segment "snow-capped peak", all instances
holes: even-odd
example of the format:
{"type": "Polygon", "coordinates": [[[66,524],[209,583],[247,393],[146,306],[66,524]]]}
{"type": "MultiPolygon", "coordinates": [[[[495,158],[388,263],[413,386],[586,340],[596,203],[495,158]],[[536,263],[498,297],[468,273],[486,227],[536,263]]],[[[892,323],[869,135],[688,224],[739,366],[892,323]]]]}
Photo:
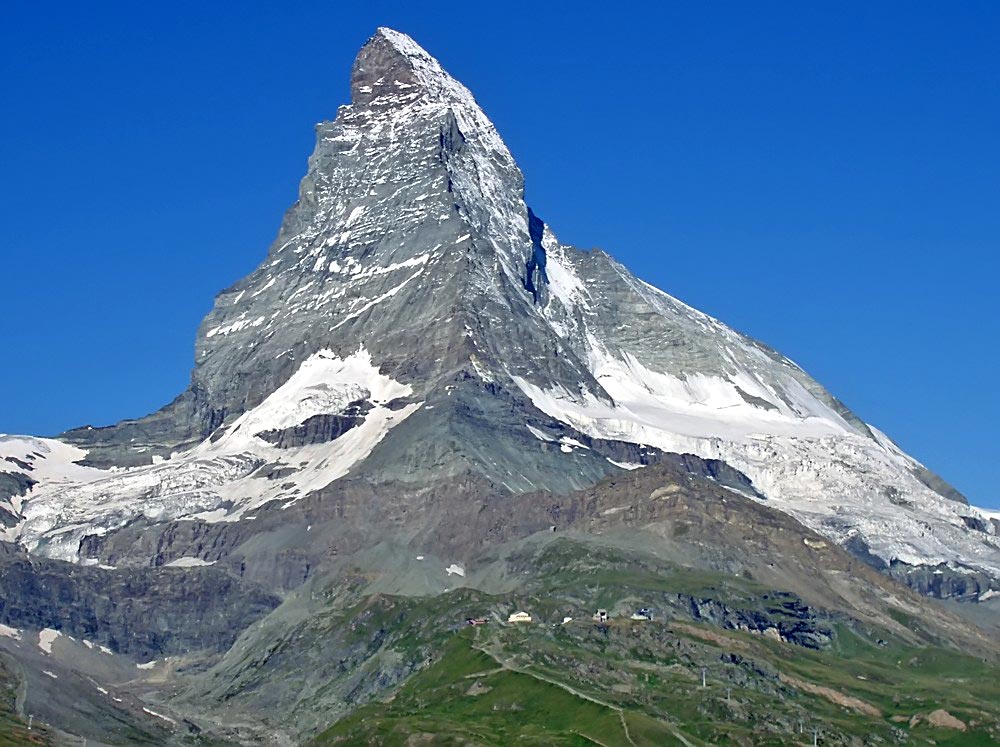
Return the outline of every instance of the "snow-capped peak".
{"type": "Polygon", "coordinates": [[[355,60],[351,77],[352,100],[355,105],[391,104],[396,105],[406,104],[418,99],[440,104],[461,106],[470,109],[480,109],[470,90],[449,74],[438,61],[406,34],[381,26],[359,52],[355,60]]]}
{"type": "Polygon", "coordinates": [[[351,73],[352,102],[317,128],[317,143],[298,197],[262,266],[219,296],[199,333],[191,388],[160,413],[110,428],[66,434],[71,443],[86,448],[88,463],[132,467],[124,472],[81,475],[55,490],[41,479],[26,498],[28,479],[17,477],[17,496],[4,508],[9,532],[37,551],[74,558],[84,535],[113,532],[140,513],[153,523],[188,518],[235,521],[271,501],[287,506],[351,472],[376,481],[395,474],[419,486],[472,473],[509,492],[581,489],[659,449],[723,461],[747,475],[760,496],[828,537],[883,559],[912,565],[950,563],[1000,577],[1000,543],[995,525],[953,496],[954,491],[856,416],[783,355],[641,281],[603,252],[583,252],[560,243],[551,229],[526,207],[521,171],[474,96],[409,36],[381,27],[359,52],[351,73]],[[587,438],[615,446],[606,455],[582,442],[587,438]]]}

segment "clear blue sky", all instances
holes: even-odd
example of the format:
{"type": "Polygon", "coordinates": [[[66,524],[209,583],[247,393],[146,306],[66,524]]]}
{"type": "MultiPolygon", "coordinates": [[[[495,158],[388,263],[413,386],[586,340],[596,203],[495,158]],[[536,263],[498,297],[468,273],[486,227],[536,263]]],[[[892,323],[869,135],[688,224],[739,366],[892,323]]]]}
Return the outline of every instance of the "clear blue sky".
{"type": "Polygon", "coordinates": [[[605,248],[654,284],[781,350],[806,368],[845,402],[982,505],[1000,506],[998,251],[1000,242],[1000,5],[994,2],[666,3],[635,4],[529,3],[285,3],[73,3],[57,1],[6,6],[0,36],[3,115],[0,119],[0,243],[3,301],[0,431],[52,434],[83,423],[104,424],[157,409],[187,385],[196,326],[216,293],[258,265],[293,199],[313,142],[312,126],[347,101],[349,69],[355,52],[379,24],[407,31],[475,92],[526,172],[529,202],[566,242],[605,248]]]}

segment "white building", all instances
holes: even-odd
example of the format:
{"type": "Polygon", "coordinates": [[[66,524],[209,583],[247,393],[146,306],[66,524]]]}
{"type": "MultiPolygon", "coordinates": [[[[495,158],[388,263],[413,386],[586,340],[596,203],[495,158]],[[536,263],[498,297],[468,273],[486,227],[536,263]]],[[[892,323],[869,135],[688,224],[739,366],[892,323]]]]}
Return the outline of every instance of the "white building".
{"type": "Polygon", "coordinates": [[[648,621],[652,620],[652,611],[648,608],[641,608],[631,615],[631,619],[635,621],[648,621]]]}
{"type": "Polygon", "coordinates": [[[511,614],[508,618],[508,623],[531,623],[533,618],[527,613],[522,611],[518,611],[511,614]]]}

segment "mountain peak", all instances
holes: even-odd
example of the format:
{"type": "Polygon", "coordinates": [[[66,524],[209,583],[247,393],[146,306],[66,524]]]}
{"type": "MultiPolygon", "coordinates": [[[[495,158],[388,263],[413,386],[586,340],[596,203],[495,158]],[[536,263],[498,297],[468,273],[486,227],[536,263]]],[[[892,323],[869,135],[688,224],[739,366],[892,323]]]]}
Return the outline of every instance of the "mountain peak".
{"type": "Polygon", "coordinates": [[[267,504],[291,505],[341,479],[450,485],[472,475],[508,495],[543,489],[561,495],[671,453],[724,462],[743,475],[759,494],[822,534],[888,566],[921,569],[949,562],[1000,580],[1000,543],[989,518],[950,498],[952,490],[858,418],[808,375],[780,354],[639,280],[608,256],[564,246],[525,203],[523,177],[499,134],[470,92],[409,36],[381,27],[360,50],[352,71],[353,102],[317,128],[317,142],[295,203],[262,265],[219,296],[199,332],[191,387],[162,412],[111,428],[74,431],[65,439],[87,450],[90,464],[143,466],[108,478],[114,490],[86,483],[35,488],[19,522],[18,538],[34,550],[76,558],[86,534],[95,527],[109,535],[129,511],[153,512],[145,498],[151,482],[161,481],[158,520],[208,514],[233,522],[267,504]],[[283,478],[263,480],[256,471],[264,467],[283,478]]]}
{"type": "Polygon", "coordinates": [[[376,32],[364,45],[357,56],[351,74],[352,103],[362,106],[377,104],[407,104],[421,98],[444,103],[471,103],[474,99],[469,91],[445,71],[437,60],[406,34],[386,27],[379,27],[376,32]]]}
{"type": "Polygon", "coordinates": [[[401,53],[409,57],[433,59],[427,52],[408,35],[404,33],[391,28],[382,26],[377,28],[373,40],[377,38],[383,39],[390,44],[401,53]]]}

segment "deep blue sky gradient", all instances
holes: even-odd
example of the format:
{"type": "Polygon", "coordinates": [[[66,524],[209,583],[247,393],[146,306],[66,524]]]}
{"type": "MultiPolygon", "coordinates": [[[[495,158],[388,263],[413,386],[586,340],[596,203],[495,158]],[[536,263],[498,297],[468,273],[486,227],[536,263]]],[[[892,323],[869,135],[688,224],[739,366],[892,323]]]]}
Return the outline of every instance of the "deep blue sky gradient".
{"type": "Polygon", "coordinates": [[[0,336],[0,431],[51,434],[82,423],[104,424],[157,409],[187,384],[195,330],[215,294],[259,264],[294,196],[313,142],[312,126],[348,101],[348,71],[356,51],[379,24],[408,32],[475,92],[525,171],[529,202],[565,242],[605,248],[652,283],[783,351],[855,410],[982,505],[1000,506],[998,251],[1000,236],[1000,4],[989,2],[583,4],[579,3],[76,3],[8,4],[0,30],[0,272],[4,313],[0,336]]]}

